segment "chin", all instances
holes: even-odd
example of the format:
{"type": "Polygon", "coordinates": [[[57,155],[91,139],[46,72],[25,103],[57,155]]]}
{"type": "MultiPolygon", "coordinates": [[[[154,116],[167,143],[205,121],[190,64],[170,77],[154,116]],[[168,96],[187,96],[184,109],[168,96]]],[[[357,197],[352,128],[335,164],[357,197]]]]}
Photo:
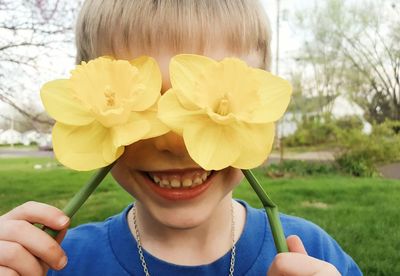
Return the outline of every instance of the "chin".
{"type": "Polygon", "coordinates": [[[213,203],[209,202],[208,204],[200,204],[200,206],[181,207],[169,208],[150,208],[151,215],[160,223],[171,228],[183,230],[188,229],[192,229],[197,227],[201,225],[212,217],[213,211],[215,208],[214,206],[218,205],[219,202],[215,202],[213,203]]]}
{"type": "Polygon", "coordinates": [[[188,230],[193,229],[201,225],[201,224],[205,221],[200,218],[193,218],[193,216],[190,216],[186,217],[175,217],[163,218],[162,224],[166,225],[170,228],[178,230],[188,230]]]}

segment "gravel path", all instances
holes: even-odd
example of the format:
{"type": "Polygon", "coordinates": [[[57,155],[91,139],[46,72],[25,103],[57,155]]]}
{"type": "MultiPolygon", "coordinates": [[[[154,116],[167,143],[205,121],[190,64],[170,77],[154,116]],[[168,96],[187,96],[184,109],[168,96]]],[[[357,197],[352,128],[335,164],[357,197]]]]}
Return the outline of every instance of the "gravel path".
{"type": "MultiPolygon", "coordinates": [[[[312,152],[292,153],[284,153],[284,159],[291,160],[296,160],[315,161],[332,161],[334,160],[334,156],[333,152],[325,151],[319,151],[317,152],[312,152]]],[[[279,153],[273,153],[270,155],[270,159],[274,160],[278,160],[281,158],[280,157],[279,153]]]]}
{"type": "Polygon", "coordinates": [[[25,149],[17,148],[19,149],[5,148],[0,148],[0,158],[6,158],[25,157],[53,157],[54,155],[52,151],[42,151],[35,149],[25,149]]]}
{"type": "Polygon", "coordinates": [[[380,167],[379,170],[381,173],[385,178],[400,179],[400,162],[395,163],[389,164],[380,167]]]}

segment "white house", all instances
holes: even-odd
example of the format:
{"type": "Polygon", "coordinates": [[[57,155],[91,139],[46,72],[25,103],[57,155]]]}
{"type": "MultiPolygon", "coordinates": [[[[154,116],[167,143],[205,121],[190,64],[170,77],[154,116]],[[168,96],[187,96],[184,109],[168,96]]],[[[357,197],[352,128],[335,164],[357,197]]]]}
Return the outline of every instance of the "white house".
{"type": "Polygon", "coordinates": [[[372,125],[364,119],[364,111],[358,104],[353,101],[349,100],[348,98],[343,95],[338,95],[333,101],[323,108],[323,112],[330,112],[334,118],[339,119],[348,116],[357,116],[363,123],[363,132],[367,134],[371,133],[372,129],[372,125]]]}
{"type": "Polygon", "coordinates": [[[0,144],[9,144],[13,145],[14,144],[21,143],[22,141],[22,134],[17,131],[13,129],[9,129],[7,130],[6,130],[1,133],[0,134],[0,144]]]}
{"type": "MultiPolygon", "coordinates": [[[[328,113],[332,114],[333,118],[337,119],[342,118],[348,116],[356,116],[360,118],[363,123],[363,132],[367,134],[371,133],[372,129],[371,124],[364,119],[364,111],[359,105],[342,95],[339,95],[333,100],[328,104],[322,108],[322,113],[328,113]]],[[[277,128],[277,137],[286,137],[293,134],[297,129],[297,124],[301,119],[302,115],[301,112],[286,112],[282,118],[278,121],[277,128]]],[[[310,112],[306,115],[317,115],[317,112],[310,112]]]]}
{"type": "Polygon", "coordinates": [[[38,144],[41,137],[41,134],[34,130],[29,130],[31,131],[27,131],[23,133],[22,134],[22,144],[24,144],[26,146],[31,145],[29,144],[34,143],[38,144]]]}
{"type": "Polygon", "coordinates": [[[41,136],[40,137],[37,141],[37,143],[40,149],[51,150],[52,148],[52,137],[50,133],[43,133],[39,135],[41,136]]]}

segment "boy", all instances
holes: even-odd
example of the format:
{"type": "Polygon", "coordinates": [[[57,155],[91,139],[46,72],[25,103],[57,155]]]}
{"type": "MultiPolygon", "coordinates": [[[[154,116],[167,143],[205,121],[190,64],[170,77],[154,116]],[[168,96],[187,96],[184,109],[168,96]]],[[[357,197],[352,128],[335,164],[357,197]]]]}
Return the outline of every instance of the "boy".
{"type": "MultiPolygon", "coordinates": [[[[265,213],[252,208],[245,202],[232,200],[232,191],[242,178],[241,170],[230,167],[219,171],[206,171],[199,167],[190,157],[180,136],[170,132],[162,136],[141,141],[127,147],[112,171],[112,175],[121,186],[136,199],[135,205],[129,206],[121,213],[101,223],[86,224],[69,231],[61,247],[57,244],[64,238],[70,220],[58,209],[41,203],[29,202],[14,209],[0,218],[0,275],[44,275],[51,266],[50,275],[267,275],[362,275],[357,266],[349,256],[343,252],[336,242],[318,227],[301,219],[283,215],[281,219],[286,235],[297,234],[287,238],[290,253],[276,254],[265,213]],[[33,226],[28,222],[38,222],[61,232],[55,241],[42,231],[33,226]]],[[[104,55],[130,60],[142,55],[150,56],[156,59],[161,69],[163,81],[161,94],[170,88],[168,66],[171,57],[180,53],[192,53],[204,55],[217,60],[233,56],[246,61],[250,66],[268,69],[270,64],[270,33],[267,19],[260,4],[255,0],[114,0],[87,0],[82,8],[77,25],[77,64],[104,55]]]]}

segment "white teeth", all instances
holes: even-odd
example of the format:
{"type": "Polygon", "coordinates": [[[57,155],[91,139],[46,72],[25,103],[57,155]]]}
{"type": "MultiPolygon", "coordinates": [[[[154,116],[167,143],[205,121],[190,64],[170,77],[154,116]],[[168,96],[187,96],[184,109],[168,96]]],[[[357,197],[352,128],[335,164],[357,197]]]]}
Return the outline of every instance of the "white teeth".
{"type": "Polygon", "coordinates": [[[169,183],[170,184],[168,180],[164,179],[163,179],[160,184],[161,187],[169,187],[169,183]]]}
{"type": "Polygon", "coordinates": [[[183,180],[182,185],[184,187],[188,187],[192,186],[193,183],[191,179],[187,178],[183,180]]]}
{"type": "Polygon", "coordinates": [[[181,186],[181,182],[180,181],[176,179],[172,179],[170,182],[170,185],[174,188],[179,188],[181,186]]]}
{"type": "Polygon", "coordinates": [[[160,187],[165,188],[171,189],[172,188],[178,188],[182,187],[187,188],[194,187],[204,183],[212,172],[208,171],[201,174],[196,173],[191,177],[193,178],[189,178],[179,179],[181,178],[175,176],[171,177],[165,176],[156,176],[150,173],[149,175],[155,183],[159,185],[160,187]]]}
{"type": "Polygon", "coordinates": [[[196,177],[193,182],[193,184],[198,185],[202,183],[203,181],[200,177],[196,177]]]}

